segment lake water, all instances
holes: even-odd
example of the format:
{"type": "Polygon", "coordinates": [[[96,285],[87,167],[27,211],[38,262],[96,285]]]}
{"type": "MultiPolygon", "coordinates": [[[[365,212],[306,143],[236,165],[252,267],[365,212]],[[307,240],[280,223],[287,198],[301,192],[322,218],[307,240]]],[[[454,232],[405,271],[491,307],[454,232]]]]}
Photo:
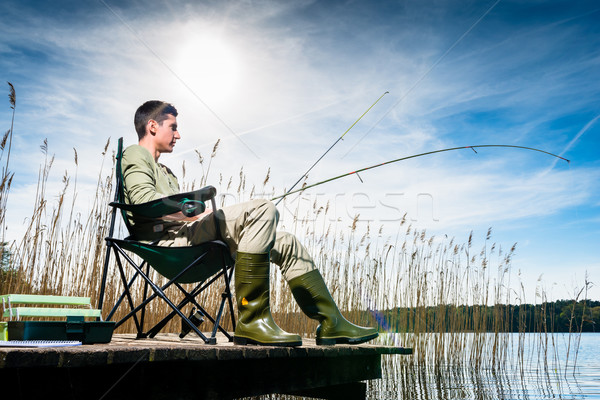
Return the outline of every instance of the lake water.
{"type": "MultiPolygon", "coordinates": [[[[376,344],[414,347],[415,355],[424,356],[421,362],[416,361],[417,357],[398,355],[382,355],[382,379],[367,381],[367,399],[378,400],[398,399],[407,400],[429,400],[464,399],[491,400],[502,399],[545,400],[600,399],[600,333],[566,334],[478,334],[461,333],[457,334],[423,334],[416,338],[408,334],[383,334],[376,340],[376,344]],[[501,362],[491,363],[490,352],[495,340],[499,338],[504,354],[501,362]],[[435,343],[441,340],[444,344],[446,363],[439,362],[442,357],[436,356],[435,343]],[[480,346],[479,352],[472,352],[471,346],[480,346]],[[479,355],[479,365],[473,358],[473,354],[479,355]]],[[[250,398],[257,399],[298,400],[305,397],[284,395],[268,395],[250,398]]]]}
{"type": "MultiPolygon", "coordinates": [[[[556,334],[551,335],[527,334],[503,334],[507,342],[505,358],[493,368],[486,361],[477,366],[467,355],[465,363],[448,362],[443,364],[429,360],[419,363],[410,361],[406,356],[383,356],[383,378],[368,382],[368,399],[375,399],[517,399],[539,400],[554,399],[600,399],[600,333],[585,333],[580,335],[556,334]],[[540,345],[541,341],[548,341],[546,346],[540,345]]],[[[396,343],[401,342],[400,335],[396,337],[392,334],[382,341],[396,343]]],[[[456,350],[470,355],[469,349],[460,348],[456,350]]],[[[472,343],[467,334],[462,334],[467,336],[463,343],[472,343]]],[[[420,351],[416,345],[415,352],[420,351]]]]}

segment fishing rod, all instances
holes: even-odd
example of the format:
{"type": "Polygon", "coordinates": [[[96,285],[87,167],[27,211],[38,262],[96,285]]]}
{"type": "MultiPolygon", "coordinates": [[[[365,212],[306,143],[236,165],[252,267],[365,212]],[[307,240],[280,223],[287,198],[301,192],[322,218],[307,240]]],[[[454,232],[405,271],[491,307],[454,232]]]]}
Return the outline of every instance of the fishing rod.
{"type": "Polygon", "coordinates": [[[317,186],[351,175],[356,174],[362,182],[362,180],[358,174],[358,173],[386,165],[401,161],[428,155],[444,152],[465,149],[470,149],[477,153],[476,148],[496,147],[507,148],[516,148],[540,152],[563,160],[570,164],[570,160],[567,159],[555,154],[542,150],[534,148],[514,145],[495,145],[483,145],[465,146],[449,148],[427,152],[400,158],[374,165],[360,169],[327,179],[301,188],[293,191],[289,191],[283,195],[272,198],[271,201],[278,199],[280,200],[289,195],[304,191],[305,190],[317,186]]]}
{"type": "Polygon", "coordinates": [[[390,91],[386,91],[348,128],[329,148],[326,152],[322,154],[316,162],[297,180],[283,196],[275,197],[280,199],[274,204],[276,205],[286,196],[291,193],[293,189],[302,179],[308,175],[308,174],[325,155],[354,127],[363,117],[367,113],[390,91]]]}

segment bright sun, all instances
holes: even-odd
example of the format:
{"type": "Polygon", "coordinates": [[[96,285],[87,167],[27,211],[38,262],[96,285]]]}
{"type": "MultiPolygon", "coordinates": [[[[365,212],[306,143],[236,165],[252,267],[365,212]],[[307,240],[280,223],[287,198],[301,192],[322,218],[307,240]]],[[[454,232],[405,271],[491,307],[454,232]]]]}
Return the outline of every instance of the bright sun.
{"type": "Polygon", "coordinates": [[[220,103],[226,100],[236,86],[239,76],[239,63],[234,52],[225,40],[213,36],[203,35],[189,39],[181,45],[174,70],[185,83],[203,100],[210,104],[220,103]]]}

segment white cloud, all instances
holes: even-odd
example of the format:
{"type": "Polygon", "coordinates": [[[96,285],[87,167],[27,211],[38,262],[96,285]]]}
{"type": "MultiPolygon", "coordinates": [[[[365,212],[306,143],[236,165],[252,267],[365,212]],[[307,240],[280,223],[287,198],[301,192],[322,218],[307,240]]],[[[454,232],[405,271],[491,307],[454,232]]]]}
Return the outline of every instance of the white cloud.
{"type": "MultiPolygon", "coordinates": [[[[129,145],[135,141],[132,120],[134,109],[145,100],[158,98],[173,102],[179,110],[182,138],[174,154],[162,160],[179,172],[182,160],[186,162],[188,180],[199,179],[202,172],[193,149],[198,149],[207,160],[217,139],[223,139],[210,172],[211,179],[236,177],[243,166],[250,182],[260,187],[267,170],[271,167],[271,184],[280,192],[291,185],[385,90],[391,91],[310,174],[309,183],[409,154],[483,141],[529,145],[557,152],[584,135],[593,146],[595,124],[580,124],[580,115],[597,116],[597,50],[572,41],[581,33],[577,25],[533,26],[524,20],[518,30],[498,13],[489,16],[406,96],[402,97],[484,10],[440,7],[426,14],[418,3],[407,5],[405,11],[383,15],[370,3],[357,2],[342,10],[320,2],[179,2],[155,12],[152,6],[110,4],[126,24],[100,4],[71,11],[80,17],[42,15],[15,2],[4,6],[0,41],[1,65],[16,86],[18,99],[12,166],[17,173],[9,201],[11,226],[18,226],[30,211],[41,157],[38,147],[47,136],[51,154],[57,154],[49,194],[54,196],[65,168],[73,173],[73,146],[78,150],[78,199],[84,206],[100,171],[103,147],[110,136],[109,157],[121,135],[129,145]],[[197,99],[204,101],[222,122],[197,99]]],[[[489,225],[518,225],[523,231],[574,208],[595,209],[587,219],[597,219],[598,166],[586,158],[566,170],[559,163],[546,174],[538,172],[545,161],[530,154],[489,152],[474,155],[458,152],[408,161],[361,174],[364,185],[354,176],[312,190],[306,196],[331,196],[345,225],[355,211],[377,220],[406,212],[428,229],[451,234],[489,225]]],[[[9,113],[0,113],[0,125],[8,128],[9,113]]]]}

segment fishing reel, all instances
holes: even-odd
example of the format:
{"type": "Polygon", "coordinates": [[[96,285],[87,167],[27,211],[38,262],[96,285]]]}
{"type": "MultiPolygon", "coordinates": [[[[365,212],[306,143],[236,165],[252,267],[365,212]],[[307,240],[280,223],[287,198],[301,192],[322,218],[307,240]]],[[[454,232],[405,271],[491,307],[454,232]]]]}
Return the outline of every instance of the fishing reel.
{"type": "Polygon", "coordinates": [[[187,217],[192,217],[201,214],[206,210],[206,206],[204,202],[197,200],[184,199],[180,203],[181,212],[187,217]]]}

